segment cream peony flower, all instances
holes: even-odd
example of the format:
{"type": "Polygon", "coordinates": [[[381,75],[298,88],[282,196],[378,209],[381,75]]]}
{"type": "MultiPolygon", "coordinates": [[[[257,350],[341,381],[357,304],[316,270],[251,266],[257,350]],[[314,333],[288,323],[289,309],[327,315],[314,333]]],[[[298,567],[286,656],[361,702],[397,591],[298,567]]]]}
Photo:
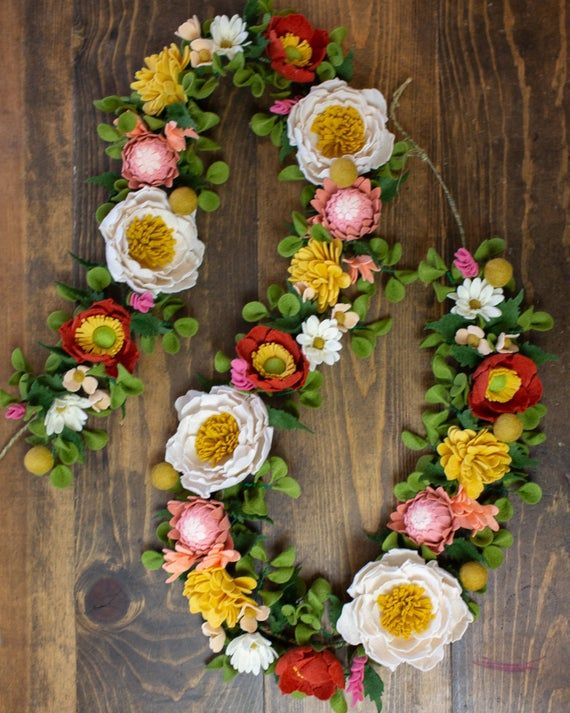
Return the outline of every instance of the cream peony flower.
{"type": "Polygon", "coordinates": [[[216,16],[213,20],[210,26],[210,34],[214,43],[214,52],[219,55],[226,56],[230,61],[239,52],[243,52],[243,46],[250,44],[247,40],[248,35],[246,22],[239,15],[235,14],[230,18],[226,15],[216,16]]]}
{"type": "Polygon", "coordinates": [[[245,634],[237,637],[230,642],[226,648],[226,652],[230,659],[231,666],[237,671],[241,673],[252,673],[255,675],[259,675],[261,671],[265,671],[277,657],[277,655],[270,642],[258,633],[253,634],[245,634]]]}
{"type": "Polygon", "coordinates": [[[339,633],[351,645],[362,644],[367,655],[376,662],[394,671],[400,663],[405,662],[422,671],[432,670],[443,658],[445,646],[461,638],[473,618],[461,596],[461,586],[453,576],[438,566],[436,560],[426,563],[415,550],[393,549],[383,556],[381,560],[368,563],[356,574],[348,592],[354,601],[344,605],[336,627],[339,633]]]}
{"type": "Polygon", "coordinates": [[[458,286],[457,291],[448,295],[448,298],[456,302],[455,306],[451,309],[451,313],[457,314],[469,320],[473,320],[480,315],[486,322],[500,316],[502,311],[496,306],[504,301],[504,297],[502,288],[495,288],[484,279],[477,277],[473,279],[467,278],[462,284],[458,286]]]}
{"type": "Polygon", "coordinates": [[[228,386],[214,386],[209,393],[191,390],[175,401],[179,422],[177,432],[167,442],[165,460],[181,473],[181,484],[190,491],[206,498],[213,492],[230,487],[244,480],[248,475],[256,472],[268,456],[273,436],[273,429],[269,425],[268,412],[261,398],[254,394],[242,392],[228,386]]]}
{"type": "Polygon", "coordinates": [[[197,237],[195,215],[178,215],[171,211],[165,191],[155,187],[145,187],[128,194],[125,200],[117,204],[106,216],[99,227],[106,243],[106,255],[107,267],[116,281],[126,283],[134,292],[175,293],[191,288],[196,284],[199,268],[202,262],[205,246],[197,237]]]}
{"type": "Polygon", "coordinates": [[[331,79],[313,87],[307,96],[293,106],[287,120],[289,143],[297,148],[297,160],[300,168],[307,180],[320,186],[329,175],[330,166],[337,157],[348,156],[353,161],[360,175],[377,168],[388,161],[391,155],[395,136],[385,128],[387,120],[387,106],[383,95],[376,89],[358,90],[348,86],[346,82],[338,79],[331,79]]]}
{"type": "Polygon", "coordinates": [[[44,421],[47,435],[60,434],[65,427],[77,432],[82,430],[89,416],[83,410],[91,406],[90,401],[74,394],[66,394],[60,398],[56,398],[46,414],[44,421]]]}

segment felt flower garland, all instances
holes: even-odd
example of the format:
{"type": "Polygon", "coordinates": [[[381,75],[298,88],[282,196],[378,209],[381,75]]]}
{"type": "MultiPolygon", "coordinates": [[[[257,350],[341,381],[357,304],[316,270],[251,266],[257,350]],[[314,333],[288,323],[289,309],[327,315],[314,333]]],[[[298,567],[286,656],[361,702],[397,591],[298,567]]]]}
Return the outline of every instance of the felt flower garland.
{"type": "MultiPolygon", "coordinates": [[[[201,25],[196,16],[179,27],[178,34],[186,40],[176,57],[189,57],[198,79],[181,75],[183,86],[200,88],[230,71],[237,86],[245,84],[259,97],[267,86],[276,90],[269,112],[254,115],[251,126],[256,134],[270,137],[284,159],[296,148],[296,162],[281,170],[280,180],[308,180],[301,193],[302,211],[292,213],[293,233],[279,242],[278,253],[290,259],[287,285],[270,284],[265,300],[246,303],[241,313],[253,327],[236,337],[235,354],[216,353],[213,367],[221,375],[205,392],[190,391],[175,402],[180,424],[166,446],[166,460],[152,468],[153,485],[172,494],[156,530],[163,551],[145,550],[141,560],[149,570],[165,569],[170,584],[180,578],[190,612],[203,616],[202,631],[215,655],[207,667],[221,669],[226,682],[239,673],[274,675],[282,693],[328,700],[337,713],[347,711],[346,690],[354,706],[368,696],[380,711],[383,686],[378,665],[393,669],[405,662],[425,672],[442,660],[447,645],[460,639],[480,612],[473,595],[485,593],[489,568],[499,567],[513,537],[503,525],[513,516],[511,493],[533,505],[542,495],[525,470],[534,465],[528,451],[544,439],[537,426],[545,412],[537,367],[552,357],[524,338],[523,333],[552,327],[549,314],[522,308],[523,292],[516,293],[511,265],[502,256],[505,246],[499,237],[484,241],[473,255],[462,247],[450,267],[432,247],[416,271],[394,269],[402,251],[376,235],[382,209],[406,178],[405,158],[422,153],[411,139],[396,143],[386,127],[387,105],[377,89],[355,90],[347,84],[351,55],[342,50],[343,30],[316,30],[303,15],[273,13],[269,1],[249,0],[243,18],[218,17],[201,25]],[[407,285],[417,280],[432,285],[438,300],[454,302],[446,316],[425,326],[429,333],[421,346],[435,350],[432,362],[435,384],[426,392],[425,436],[405,431],[402,439],[409,448],[424,451],[411,475],[394,488],[399,504],[377,536],[381,556],[356,573],[344,606],[324,577],[303,581],[294,547],[269,555],[260,526],[271,521],[265,495],[270,489],[297,499],[301,488],[283,458],[271,453],[275,429],[306,428],[299,419],[299,406],[319,407],[323,372],[341,358],[347,338],[358,357],[371,356],[377,337],[390,330],[390,318],[364,323],[377,286],[376,275],[389,275],[383,293],[394,303],[404,298],[407,285]]],[[[159,54],[146,60],[150,70],[161,61],[159,54]]],[[[158,101],[157,86],[147,100],[158,101]]]]}

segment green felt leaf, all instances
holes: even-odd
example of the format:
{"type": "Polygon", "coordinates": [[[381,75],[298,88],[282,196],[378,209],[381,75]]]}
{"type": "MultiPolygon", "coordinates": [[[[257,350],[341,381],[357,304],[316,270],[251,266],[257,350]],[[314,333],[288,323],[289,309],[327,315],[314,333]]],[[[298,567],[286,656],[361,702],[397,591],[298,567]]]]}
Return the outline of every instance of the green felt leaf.
{"type": "Polygon", "coordinates": [[[477,367],[481,361],[483,357],[476,349],[466,345],[452,345],[450,354],[461,366],[471,368],[477,367]]]}
{"type": "Polygon", "coordinates": [[[393,318],[388,317],[366,324],[366,329],[371,331],[378,337],[387,335],[391,331],[393,324],[393,318]]]}
{"type": "Polygon", "coordinates": [[[317,75],[321,81],[326,81],[332,79],[336,76],[336,71],[332,64],[327,61],[323,61],[317,68],[317,75]]]}
{"type": "Polygon", "coordinates": [[[305,180],[304,176],[297,164],[291,164],[280,171],[278,175],[278,180],[283,182],[284,181],[298,181],[305,180]]]}
{"type": "Polygon", "coordinates": [[[511,532],[505,529],[500,529],[494,536],[493,540],[493,544],[499,547],[504,548],[510,548],[513,543],[513,536],[511,532]]]}
{"type": "Polygon", "coordinates": [[[272,571],[267,574],[267,579],[277,584],[283,584],[287,582],[291,579],[295,572],[295,568],[291,566],[292,567],[283,567],[272,571]]]}
{"type": "Polygon", "coordinates": [[[502,563],[504,559],[504,554],[501,548],[494,545],[490,545],[483,549],[483,558],[485,562],[491,569],[495,569],[499,567],[502,563]]]}
{"type": "Polygon", "coordinates": [[[50,473],[50,481],[53,486],[59,488],[66,488],[73,484],[73,474],[71,469],[66,465],[56,465],[50,473]]]}
{"type": "Polygon", "coordinates": [[[291,216],[294,228],[298,235],[302,237],[305,236],[308,230],[308,222],[306,218],[302,214],[297,211],[292,211],[291,216]]]}
{"type": "Polygon", "coordinates": [[[463,317],[450,313],[436,321],[426,324],[426,329],[437,332],[447,340],[452,340],[454,337],[456,332],[459,328],[464,327],[469,324],[463,317]]]}
{"type": "Polygon", "coordinates": [[[230,171],[228,164],[223,161],[216,161],[209,166],[206,173],[206,180],[213,184],[218,185],[225,183],[229,179],[230,171]]]}
{"type": "Polygon", "coordinates": [[[169,354],[174,354],[178,353],[181,347],[179,337],[173,332],[168,332],[162,336],[162,347],[165,352],[169,354]]]}
{"type": "Polygon", "coordinates": [[[277,248],[277,252],[283,257],[290,257],[294,255],[302,246],[303,248],[304,240],[297,236],[287,236],[281,240],[278,244],[277,248]]]}
{"type": "Polygon", "coordinates": [[[376,706],[377,713],[381,713],[382,709],[382,697],[384,689],[384,683],[370,662],[369,660],[365,665],[364,676],[364,690],[365,696],[369,698],[376,706]]]}
{"type": "Polygon", "coordinates": [[[295,547],[291,546],[285,550],[279,555],[271,560],[270,564],[274,567],[280,568],[281,567],[290,567],[294,564],[296,556],[296,551],[295,547]]]}
{"type": "Polygon", "coordinates": [[[137,114],[130,110],[128,110],[121,113],[118,118],[117,123],[118,129],[125,134],[134,130],[137,124],[137,114]]]}
{"type": "Polygon", "coordinates": [[[218,350],[214,357],[214,369],[219,373],[225,373],[229,371],[231,367],[231,359],[222,352],[218,350]]]}
{"type": "Polygon", "coordinates": [[[281,286],[277,284],[271,284],[267,289],[266,293],[267,297],[267,301],[272,309],[276,307],[279,299],[285,292],[281,286]]]}
{"type": "Polygon", "coordinates": [[[265,500],[265,494],[264,490],[258,487],[250,488],[244,491],[244,503],[243,510],[245,514],[258,515],[263,517],[268,514],[268,509],[265,500]]]}
{"type": "Polygon", "coordinates": [[[384,289],[385,295],[387,300],[393,303],[397,303],[402,301],[405,298],[406,290],[405,286],[398,280],[394,277],[391,277],[386,284],[384,289]]]}
{"type": "Polygon", "coordinates": [[[538,484],[534,483],[527,483],[520,488],[516,492],[520,499],[527,504],[534,505],[538,503],[542,498],[542,490],[538,484]]]}
{"type": "Polygon", "coordinates": [[[510,520],[514,514],[514,510],[512,505],[509,499],[505,497],[506,498],[500,498],[494,502],[495,506],[499,508],[499,513],[495,516],[497,521],[501,523],[510,520]]]}
{"type": "Polygon", "coordinates": [[[416,493],[414,489],[409,486],[407,482],[402,482],[396,484],[393,489],[394,495],[401,503],[415,497],[416,493]]]}
{"type": "Polygon", "coordinates": [[[87,448],[94,451],[100,450],[105,447],[108,441],[108,434],[106,431],[98,429],[84,429],[82,432],[84,442],[87,448]]]}
{"type": "Polygon", "coordinates": [[[404,430],[401,434],[401,439],[404,445],[408,448],[415,451],[426,449],[425,448],[429,445],[426,439],[410,431],[404,430]]]}
{"type": "Polygon", "coordinates": [[[348,708],[345,696],[342,690],[338,689],[332,696],[329,701],[331,708],[335,713],[347,713],[348,708]]]}
{"type": "Polygon", "coordinates": [[[290,476],[286,476],[280,480],[272,486],[273,490],[283,493],[292,498],[297,499],[301,494],[301,488],[297,480],[290,476]]]}
{"type": "Polygon", "coordinates": [[[199,193],[198,200],[198,205],[200,209],[206,212],[214,212],[219,208],[220,204],[220,199],[217,193],[209,190],[203,190],[199,193]]]}
{"type": "Polygon", "coordinates": [[[451,382],[454,378],[456,373],[454,369],[448,364],[442,356],[436,355],[432,361],[432,370],[435,376],[440,380],[446,382],[451,382]]]}
{"type": "Polygon", "coordinates": [[[506,245],[505,241],[502,239],[497,237],[493,237],[482,242],[477,249],[474,255],[475,260],[479,262],[486,262],[495,257],[498,257],[504,254],[506,245]]]}
{"type": "Polygon", "coordinates": [[[385,552],[398,546],[398,532],[392,532],[382,541],[381,549],[385,552]]]}
{"type": "Polygon", "coordinates": [[[124,102],[122,98],[118,96],[112,95],[93,101],[93,105],[100,111],[107,113],[114,113],[118,108],[122,106],[124,102]]]}
{"type": "Polygon", "coordinates": [[[176,319],[173,326],[175,330],[178,335],[184,338],[190,338],[194,336],[197,332],[199,327],[198,322],[195,318],[187,317],[176,319]]]}
{"type": "Polygon", "coordinates": [[[0,407],[4,408],[5,407],[16,401],[16,399],[3,389],[0,389],[0,407]]]}
{"type": "MultiPolygon", "coordinates": [[[[95,216],[97,223],[101,223],[106,216],[115,206],[112,202],[107,202],[98,206],[95,213],[95,216]]],[[[59,293],[59,288],[58,291],[59,293]]]]}
{"type": "Polygon", "coordinates": [[[290,430],[297,429],[312,432],[309,428],[300,422],[298,418],[289,412],[273,407],[268,407],[269,417],[269,425],[275,428],[285,430],[290,430]]]}
{"type": "Polygon", "coordinates": [[[161,568],[164,561],[164,556],[162,553],[152,550],[147,550],[142,553],[140,560],[143,566],[148,570],[152,571],[157,570],[161,568]]]}
{"type": "Polygon", "coordinates": [[[450,402],[450,393],[448,388],[443,384],[436,384],[428,389],[425,395],[425,399],[427,403],[436,404],[441,404],[445,406],[448,406],[450,402]]]}
{"type": "Polygon", "coordinates": [[[256,322],[270,315],[264,304],[258,301],[252,301],[247,303],[246,303],[242,309],[242,317],[247,322],[256,322]]]}
{"type": "Polygon", "coordinates": [[[332,235],[322,224],[318,223],[314,223],[310,228],[310,232],[311,238],[320,242],[328,242],[332,240],[332,235]]]}
{"type": "MultiPolygon", "coordinates": [[[[47,320],[47,325],[52,331],[57,332],[61,326],[72,317],[66,312],[62,310],[57,310],[49,314],[47,320]]],[[[53,354],[49,356],[54,356],[53,354]]]]}
{"type": "Polygon", "coordinates": [[[96,291],[102,291],[112,283],[112,277],[109,271],[105,267],[99,266],[90,269],[86,274],[86,281],[90,288],[96,291]]]}
{"type": "Polygon", "coordinates": [[[539,426],[541,420],[547,412],[547,408],[542,404],[537,404],[529,408],[523,412],[516,415],[522,422],[525,430],[533,430],[539,426]]]}
{"type": "Polygon", "coordinates": [[[301,306],[301,302],[298,296],[291,293],[285,293],[278,300],[277,305],[279,312],[285,317],[292,317],[299,313],[301,306]]]}
{"type": "Polygon", "coordinates": [[[351,348],[355,355],[360,358],[366,358],[370,357],[374,350],[374,346],[369,340],[364,337],[353,334],[350,341],[351,348]]]}
{"type": "Polygon", "coordinates": [[[30,372],[31,368],[24,356],[22,350],[18,347],[12,351],[11,358],[11,364],[14,369],[19,372],[30,372]]]}
{"type": "Polygon", "coordinates": [[[97,133],[100,138],[105,141],[111,143],[121,139],[122,137],[121,133],[117,129],[110,125],[103,123],[97,124],[97,133]]]}
{"type": "Polygon", "coordinates": [[[141,380],[130,373],[122,364],[118,364],[118,371],[117,382],[121,387],[127,396],[133,396],[138,395],[144,391],[144,384],[141,380]]]}

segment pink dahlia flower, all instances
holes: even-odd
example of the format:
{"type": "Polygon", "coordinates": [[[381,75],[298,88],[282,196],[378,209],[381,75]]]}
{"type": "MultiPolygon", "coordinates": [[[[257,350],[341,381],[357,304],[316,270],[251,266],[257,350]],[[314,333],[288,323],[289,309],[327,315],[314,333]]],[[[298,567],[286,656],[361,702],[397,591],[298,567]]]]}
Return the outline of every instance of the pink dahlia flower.
{"type": "Polygon", "coordinates": [[[365,656],[355,656],[352,661],[350,674],[347,683],[346,690],[351,696],[351,706],[356,708],[356,705],[364,700],[364,680],[365,668],[368,658],[365,656]]]}
{"type": "Polygon", "coordinates": [[[311,204],[319,214],[313,218],[314,222],[320,223],[335,237],[342,240],[354,240],[374,232],[378,225],[381,211],[380,188],[372,188],[370,180],[360,176],[349,188],[339,188],[331,179],[325,178],[323,188],[318,188],[311,204]]]}
{"type": "Polygon", "coordinates": [[[442,552],[445,546],[453,541],[454,533],[460,526],[455,517],[452,500],[442,487],[435,489],[428,486],[425,490],[420,492],[412,499],[400,504],[390,516],[389,528],[397,532],[404,534],[411,539],[418,545],[425,545],[438,554],[442,552]]]}
{"type": "Polygon", "coordinates": [[[146,186],[160,186],[171,187],[175,178],[179,175],[178,166],[178,154],[169,144],[165,137],[152,133],[146,133],[129,140],[124,147],[122,153],[122,177],[127,179],[129,188],[136,189],[146,186]]]}
{"type": "Polygon", "coordinates": [[[237,561],[240,557],[239,553],[233,549],[229,519],[222,503],[214,500],[206,500],[199,497],[190,496],[186,501],[170,501],[166,507],[173,516],[170,522],[172,528],[168,534],[168,538],[176,542],[174,551],[167,549],[163,550],[165,557],[163,569],[172,575],[165,581],[169,583],[199,562],[198,568],[215,567],[225,567],[227,563],[237,561]]]}
{"type": "Polygon", "coordinates": [[[454,254],[454,265],[461,273],[464,278],[473,278],[478,276],[479,272],[479,267],[473,256],[471,254],[466,248],[461,248],[454,254]]]}
{"type": "Polygon", "coordinates": [[[23,403],[14,403],[9,405],[6,409],[5,414],[5,418],[9,420],[21,420],[25,414],[26,410],[26,405],[23,403]]]}
{"type": "Polygon", "coordinates": [[[238,389],[245,391],[249,391],[255,389],[255,384],[249,379],[247,375],[249,368],[248,362],[244,359],[240,358],[236,358],[231,361],[231,383],[238,389]]]}
{"type": "Polygon", "coordinates": [[[468,496],[461,486],[458,492],[455,496],[451,498],[451,505],[455,520],[459,527],[471,530],[477,532],[487,527],[494,531],[499,531],[499,525],[495,518],[499,511],[498,507],[492,504],[486,505],[481,504],[468,496]]]}

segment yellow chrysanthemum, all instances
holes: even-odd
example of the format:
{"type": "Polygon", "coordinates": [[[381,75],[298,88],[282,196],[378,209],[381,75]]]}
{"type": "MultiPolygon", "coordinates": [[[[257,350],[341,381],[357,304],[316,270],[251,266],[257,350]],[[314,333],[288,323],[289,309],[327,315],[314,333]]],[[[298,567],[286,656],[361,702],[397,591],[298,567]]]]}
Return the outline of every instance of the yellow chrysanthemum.
{"type": "Polygon", "coordinates": [[[328,158],[338,158],[343,156],[356,154],[365,145],[365,125],[361,115],[353,106],[332,105],[316,116],[310,130],[318,135],[317,149],[324,156],[328,158]]]}
{"type": "Polygon", "coordinates": [[[131,88],[137,92],[145,103],[143,107],[145,113],[151,115],[158,115],[168,106],[175,103],[187,101],[182,85],[178,82],[180,75],[190,61],[190,49],[187,45],[181,54],[179,48],[173,42],[170,47],[166,47],[159,53],[145,58],[146,67],[142,68],[135,73],[136,80],[131,83],[131,88]]]}
{"type": "Polygon", "coordinates": [[[257,606],[254,600],[247,596],[257,586],[256,579],[249,577],[232,578],[223,567],[200,570],[194,570],[189,573],[184,588],[184,595],[189,599],[189,608],[191,613],[200,613],[207,622],[213,627],[218,627],[225,623],[231,628],[237,625],[242,610],[246,605],[253,608],[257,606]]]}
{"type": "Polygon", "coordinates": [[[323,242],[312,239],[293,256],[289,270],[290,276],[289,281],[294,284],[299,282],[314,290],[316,296],[318,312],[322,312],[336,304],[340,289],[346,289],[351,283],[350,276],[342,270],[340,262],[342,250],[342,244],[340,240],[335,240],[323,242]]]}
{"type": "Polygon", "coordinates": [[[470,498],[476,499],[481,493],[485,485],[500,479],[509,471],[511,461],[508,444],[498,441],[494,434],[484,429],[478,432],[468,429],[462,430],[454,426],[449,429],[447,438],[437,448],[446,477],[450,480],[458,480],[470,498]]]}

